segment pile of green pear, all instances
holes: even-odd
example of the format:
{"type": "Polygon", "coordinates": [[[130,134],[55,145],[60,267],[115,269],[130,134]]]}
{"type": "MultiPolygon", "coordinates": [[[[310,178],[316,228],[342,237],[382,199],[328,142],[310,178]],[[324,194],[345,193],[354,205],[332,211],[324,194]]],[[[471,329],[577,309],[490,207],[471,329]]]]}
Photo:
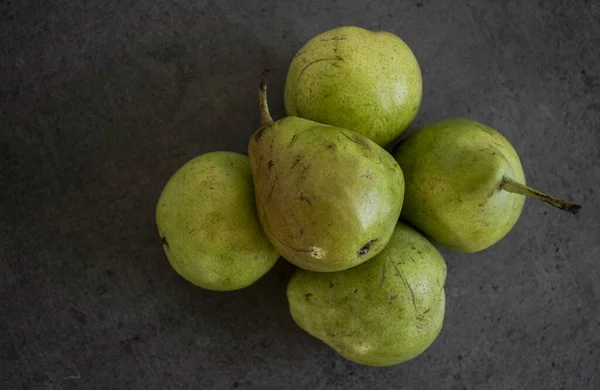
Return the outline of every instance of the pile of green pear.
{"type": "Polygon", "coordinates": [[[173,269],[186,280],[206,290],[229,291],[244,288],[262,278],[281,257],[297,267],[286,288],[291,317],[303,330],[327,344],[344,358],[364,365],[390,366],[414,359],[430,347],[442,330],[445,308],[446,263],[436,246],[460,252],[480,252],[501,240],[516,225],[528,195],[575,214],[581,206],[552,197],[526,186],[522,165],[514,148],[502,134],[481,123],[463,118],[445,119],[427,125],[401,139],[422,105],[422,81],[420,67],[411,49],[395,34],[345,26],[316,35],[299,50],[289,65],[283,96],[288,117],[273,121],[267,103],[267,70],[260,77],[258,93],[261,124],[249,140],[248,156],[226,151],[209,152],[192,159],[173,174],[162,191],[156,207],[156,222],[164,251],[173,269]]]}

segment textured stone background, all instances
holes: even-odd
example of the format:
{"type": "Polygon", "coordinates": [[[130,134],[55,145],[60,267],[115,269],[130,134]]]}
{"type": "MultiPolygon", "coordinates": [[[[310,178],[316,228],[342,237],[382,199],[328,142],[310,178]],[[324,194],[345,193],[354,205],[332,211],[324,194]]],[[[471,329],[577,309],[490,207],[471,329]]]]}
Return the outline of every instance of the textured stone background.
{"type": "Polygon", "coordinates": [[[0,388],[7,389],[454,389],[600,389],[600,165],[600,4],[596,1],[306,1],[267,1],[255,6],[243,1],[155,0],[89,1],[3,0],[0,7],[0,388]],[[163,185],[177,168],[195,155],[214,150],[245,152],[248,138],[258,125],[255,85],[262,67],[277,68],[271,79],[271,104],[274,117],[283,115],[282,92],[285,71],[293,55],[311,36],[344,23],[395,32],[412,47],[423,69],[424,101],[414,127],[446,117],[467,115],[503,132],[521,155],[528,182],[540,189],[583,203],[584,208],[578,217],[562,213],[541,202],[528,201],[519,223],[503,241],[481,253],[466,255],[444,252],[449,267],[447,315],[442,333],[431,348],[412,362],[390,368],[371,368],[349,363],[297,327],[289,316],[284,291],[292,267],[281,261],[268,275],[247,290],[218,294],[195,288],[174,273],[166,261],[154,225],[154,206],[163,185]]]}

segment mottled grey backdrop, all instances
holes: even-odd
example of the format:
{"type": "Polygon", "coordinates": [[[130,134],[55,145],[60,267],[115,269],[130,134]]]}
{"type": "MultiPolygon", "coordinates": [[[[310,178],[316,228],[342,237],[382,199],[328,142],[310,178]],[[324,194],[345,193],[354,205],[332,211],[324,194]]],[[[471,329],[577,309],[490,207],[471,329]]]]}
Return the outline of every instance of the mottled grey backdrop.
{"type": "Polygon", "coordinates": [[[596,1],[292,1],[284,0],[259,2],[179,0],[65,1],[3,0],[0,7],[0,389],[14,389],[596,389],[600,388],[600,197],[600,4],[596,1]],[[292,323],[283,290],[293,268],[282,261],[255,286],[233,293],[214,293],[195,288],[176,275],[166,261],[154,225],[154,206],[163,185],[177,168],[195,155],[214,150],[245,152],[248,139],[259,123],[255,89],[261,68],[273,67],[270,92],[273,116],[283,116],[282,90],[286,69],[294,53],[313,35],[343,24],[389,30],[401,36],[414,50],[424,75],[424,100],[414,127],[450,116],[468,116],[501,131],[520,153],[529,184],[584,204],[580,216],[568,215],[537,201],[528,201],[519,223],[503,241],[482,253],[467,255],[444,252],[448,265],[446,324],[433,346],[416,360],[391,368],[369,368],[347,362],[292,323]]]}

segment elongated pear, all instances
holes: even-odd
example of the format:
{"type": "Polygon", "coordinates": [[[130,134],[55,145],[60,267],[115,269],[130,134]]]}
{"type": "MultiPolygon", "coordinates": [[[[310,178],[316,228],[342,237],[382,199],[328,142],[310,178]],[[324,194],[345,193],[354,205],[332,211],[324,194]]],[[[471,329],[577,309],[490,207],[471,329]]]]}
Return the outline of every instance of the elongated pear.
{"type": "Polygon", "coordinates": [[[266,97],[266,72],[263,72],[259,89],[259,102],[261,110],[261,126],[251,138],[248,151],[253,178],[259,218],[267,236],[281,255],[286,259],[299,267],[316,271],[337,271],[353,267],[371,258],[381,251],[390,239],[403,205],[404,182],[402,170],[392,156],[374,142],[354,132],[295,117],[287,117],[274,122],[269,113],[266,97]]]}
{"type": "Polygon", "coordinates": [[[417,228],[437,244],[461,252],[476,252],[489,247],[504,237],[515,225],[521,214],[526,196],[530,196],[572,213],[578,213],[580,206],[567,201],[556,199],[526,186],[524,172],[518,155],[508,140],[495,130],[475,121],[461,118],[443,120],[421,128],[397,145],[393,153],[405,173],[406,183],[405,204],[401,217],[417,228]]]}

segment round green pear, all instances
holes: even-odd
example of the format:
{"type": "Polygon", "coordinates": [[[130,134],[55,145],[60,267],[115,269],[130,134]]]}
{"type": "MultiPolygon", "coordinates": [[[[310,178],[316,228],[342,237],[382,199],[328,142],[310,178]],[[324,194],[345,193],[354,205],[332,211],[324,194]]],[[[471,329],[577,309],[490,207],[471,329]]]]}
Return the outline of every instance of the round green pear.
{"type": "Polygon", "coordinates": [[[372,31],[352,26],[342,26],[317,35],[304,45],[293,58],[287,74],[284,97],[287,114],[355,131],[384,147],[405,131],[417,114],[422,98],[422,77],[418,63],[412,51],[397,35],[384,31],[372,31]]]}
{"type": "Polygon", "coordinates": [[[573,213],[579,212],[580,207],[569,202],[556,199],[526,186],[524,172],[518,155],[508,140],[495,130],[475,121],[462,118],[455,118],[440,121],[421,128],[397,145],[393,153],[403,170],[406,182],[405,203],[401,217],[417,228],[437,244],[459,252],[476,252],[489,247],[504,237],[516,223],[522,211],[526,196],[531,196],[573,213]]]}
{"type": "Polygon", "coordinates": [[[291,314],[295,322],[308,333],[324,342],[346,359],[365,365],[378,366],[390,366],[410,360],[421,354],[434,342],[442,328],[445,310],[445,298],[444,285],[446,277],[446,263],[435,247],[424,237],[413,228],[400,222],[396,226],[391,239],[385,249],[372,259],[354,268],[334,273],[318,273],[299,269],[292,277],[286,290],[291,314]]]}
{"type": "Polygon", "coordinates": [[[231,152],[210,152],[192,159],[175,172],[162,191],[156,207],[156,222],[166,256],[177,273],[190,282],[205,289],[221,291],[241,289],[254,283],[272,268],[279,256],[263,232],[257,215],[251,173],[247,156],[231,152]]]}

